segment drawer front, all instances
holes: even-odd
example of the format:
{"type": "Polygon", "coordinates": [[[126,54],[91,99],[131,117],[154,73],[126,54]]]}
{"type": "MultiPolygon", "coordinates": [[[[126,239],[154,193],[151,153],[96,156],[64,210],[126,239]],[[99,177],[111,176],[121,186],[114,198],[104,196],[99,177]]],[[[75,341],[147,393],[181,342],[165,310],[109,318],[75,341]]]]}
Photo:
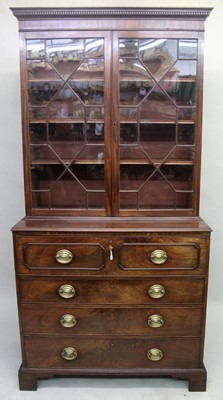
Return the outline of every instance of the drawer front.
{"type": "Polygon", "coordinates": [[[194,368],[199,367],[200,352],[201,344],[198,338],[142,339],[100,339],[62,338],[53,338],[49,339],[45,338],[25,337],[24,344],[26,356],[26,367],[34,368],[38,367],[47,368],[67,368],[78,369],[89,368],[94,369],[111,368],[140,368],[144,369],[161,368],[194,368]],[[151,349],[157,349],[158,351],[151,352],[151,349]]]}
{"type": "Polygon", "coordinates": [[[23,333],[27,334],[56,333],[62,335],[70,335],[74,336],[79,335],[138,335],[142,334],[149,335],[197,335],[201,334],[202,311],[201,307],[171,307],[165,308],[159,307],[125,308],[83,308],[71,306],[60,306],[54,307],[34,305],[23,305],[21,308],[21,313],[23,328],[23,333]]]}
{"type": "Polygon", "coordinates": [[[42,244],[38,243],[29,243],[23,248],[24,256],[24,264],[31,272],[39,269],[60,269],[58,268],[67,269],[81,270],[83,269],[100,271],[105,265],[105,247],[100,243],[90,242],[86,243],[77,242],[75,243],[64,242],[52,243],[46,243],[42,244]]]}
{"type": "Polygon", "coordinates": [[[66,236],[58,234],[59,235],[18,237],[15,243],[16,261],[16,267],[18,272],[22,274],[49,275],[77,275],[126,276],[142,276],[157,275],[161,272],[165,275],[173,273],[179,275],[184,275],[188,273],[195,275],[205,274],[206,268],[208,261],[208,253],[209,243],[207,237],[180,235],[164,235],[150,234],[147,236],[133,236],[121,234],[117,235],[89,236],[66,236]]]}
{"type": "Polygon", "coordinates": [[[204,281],[200,278],[187,279],[177,278],[156,278],[145,280],[97,280],[84,280],[70,279],[62,280],[42,278],[34,279],[22,278],[19,283],[20,291],[20,301],[25,302],[64,302],[64,304],[151,304],[170,304],[174,303],[197,304],[201,304],[204,296],[204,281]]]}
{"type": "Polygon", "coordinates": [[[157,243],[124,243],[119,250],[119,257],[118,261],[119,267],[125,270],[187,270],[191,271],[198,268],[200,260],[200,248],[194,244],[182,244],[184,243],[172,244],[159,242],[157,243]]]}

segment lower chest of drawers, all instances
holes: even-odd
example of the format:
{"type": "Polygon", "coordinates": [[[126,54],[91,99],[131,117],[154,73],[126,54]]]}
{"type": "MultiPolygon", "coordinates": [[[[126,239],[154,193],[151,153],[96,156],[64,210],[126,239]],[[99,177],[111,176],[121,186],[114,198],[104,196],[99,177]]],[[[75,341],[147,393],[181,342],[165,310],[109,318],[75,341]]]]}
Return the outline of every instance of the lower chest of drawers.
{"type": "Polygon", "coordinates": [[[37,377],[65,374],[71,375],[94,374],[134,375],[147,374],[174,375],[176,370],[185,371],[179,375],[187,378],[192,370],[203,371],[203,351],[207,278],[208,236],[158,235],[136,236],[135,241],[133,236],[103,235],[97,238],[60,235],[33,235],[28,236],[18,235],[15,239],[16,271],[23,361],[20,371],[20,382],[21,388],[35,387],[37,377]],[[62,258],[58,261],[58,252],[62,258]]]}

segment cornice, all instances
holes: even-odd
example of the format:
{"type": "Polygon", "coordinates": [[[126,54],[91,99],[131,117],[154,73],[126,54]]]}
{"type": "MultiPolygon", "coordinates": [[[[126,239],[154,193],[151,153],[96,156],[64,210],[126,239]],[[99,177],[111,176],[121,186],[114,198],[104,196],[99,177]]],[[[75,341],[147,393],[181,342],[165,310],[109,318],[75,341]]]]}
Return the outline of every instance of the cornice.
{"type": "Polygon", "coordinates": [[[19,20],[33,19],[70,18],[120,18],[124,17],[135,18],[188,18],[205,20],[209,15],[212,9],[213,8],[10,8],[14,15],[19,20]]]}

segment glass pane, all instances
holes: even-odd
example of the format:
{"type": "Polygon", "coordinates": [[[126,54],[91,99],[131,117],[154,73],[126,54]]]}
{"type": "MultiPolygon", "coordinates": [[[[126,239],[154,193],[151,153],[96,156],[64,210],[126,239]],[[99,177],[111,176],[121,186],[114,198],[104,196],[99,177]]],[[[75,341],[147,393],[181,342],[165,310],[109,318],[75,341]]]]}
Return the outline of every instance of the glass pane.
{"type": "Polygon", "coordinates": [[[148,207],[153,208],[161,208],[166,209],[171,208],[175,208],[176,198],[175,192],[173,188],[164,180],[155,179],[155,175],[153,178],[145,183],[141,189],[139,195],[139,209],[147,209],[148,207]]]}
{"type": "Polygon", "coordinates": [[[42,81],[38,82],[30,81],[28,85],[28,97],[29,105],[32,106],[37,105],[39,106],[48,105],[53,98],[63,85],[63,82],[59,81],[43,82],[42,81]]]}
{"type": "Polygon", "coordinates": [[[72,143],[69,142],[71,142],[76,142],[83,141],[84,139],[84,124],[74,123],[68,123],[64,122],[66,123],[50,123],[49,126],[49,141],[51,142],[55,142],[59,141],[64,142],[68,142],[70,146],[72,143]]]}
{"type": "Polygon", "coordinates": [[[131,145],[125,146],[126,145],[121,145],[120,148],[120,162],[126,160],[129,162],[130,160],[135,161],[147,163],[150,163],[151,161],[149,157],[143,150],[140,146],[134,145],[136,146],[129,146],[131,145]]]}
{"type": "Polygon", "coordinates": [[[162,165],[159,170],[159,179],[163,179],[164,178],[168,181],[169,181],[172,187],[177,190],[192,190],[193,188],[193,174],[194,170],[193,165],[162,165]]]}
{"type": "Polygon", "coordinates": [[[61,80],[61,78],[58,73],[48,62],[43,59],[36,59],[30,60],[31,59],[27,60],[27,67],[28,77],[30,82],[38,83],[39,80],[44,80],[42,81],[48,83],[46,82],[53,80],[61,80]]]}
{"type": "Polygon", "coordinates": [[[104,84],[103,80],[104,72],[104,61],[100,59],[88,59],[81,63],[79,67],[71,77],[69,81],[69,84],[73,90],[86,105],[91,104],[103,104],[104,90],[104,84]]]}
{"type": "Polygon", "coordinates": [[[182,144],[190,144],[188,145],[194,144],[195,140],[195,125],[193,124],[179,124],[178,127],[178,142],[182,144]]]}
{"type": "Polygon", "coordinates": [[[90,162],[94,161],[100,164],[101,163],[103,163],[104,159],[104,145],[99,145],[101,144],[95,145],[86,145],[83,147],[82,148],[76,158],[76,161],[88,162],[89,160],[90,162]]]}
{"type": "Polygon", "coordinates": [[[103,57],[104,55],[104,40],[101,38],[95,38],[91,39],[86,39],[85,42],[85,57],[91,58],[94,57],[94,58],[99,57],[103,57]]]}
{"type": "Polygon", "coordinates": [[[197,40],[179,40],[179,58],[184,59],[196,59],[197,57],[197,40]]]}
{"type": "Polygon", "coordinates": [[[129,123],[130,124],[126,124],[122,123],[124,124],[120,124],[120,144],[129,143],[134,143],[138,141],[138,133],[137,124],[133,124],[129,123]]]}
{"type": "Polygon", "coordinates": [[[46,112],[47,112],[46,108],[44,107],[31,107],[33,108],[29,108],[29,121],[34,123],[35,122],[39,121],[40,122],[46,122],[47,116],[46,112]]]}
{"type": "Polygon", "coordinates": [[[166,158],[171,151],[176,145],[176,129],[175,124],[140,124],[140,144],[144,152],[155,162],[161,162],[165,158],[166,158]]]}
{"type": "Polygon", "coordinates": [[[138,55],[138,40],[136,39],[120,39],[119,44],[119,52],[120,56],[125,57],[137,57],[138,55]]]}
{"type": "Polygon", "coordinates": [[[190,121],[194,123],[195,123],[196,115],[196,108],[194,107],[179,107],[178,110],[178,119],[181,121],[190,121]]]}
{"type": "Polygon", "coordinates": [[[63,89],[58,92],[51,103],[48,108],[48,112],[50,121],[53,122],[53,120],[62,120],[66,121],[75,119],[76,120],[84,118],[85,109],[82,103],[74,93],[69,87],[65,86],[63,89]]]}
{"type": "Polygon", "coordinates": [[[46,144],[47,145],[30,145],[30,154],[32,166],[35,164],[40,164],[38,165],[45,163],[51,163],[58,164],[61,162],[60,157],[53,149],[52,147],[46,144]]]}
{"type": "Polygon", "coordinates": [[[180,106],[184,105],[188,105],[193,106],[196,102],[196,61],[192,61],[186,60],[188,61],[179,61],[175,64],[173,68],[171,68],[167,74],[161,82],[161,86],[168,94],[176,104],[180,106]]]}
{"type": "Polygon", "coordinates": [[[147,68],[154,77],[158,80],[164,75],[175,62],[177,58],[177,40],[167,39],[140,39],[139,42],[139,51],[140,57],[143,61],[147,68]]]}
{"type": "Polygon", "coordinates": [[[36,123],[36,124],[31,123],[29,128],[30,136],[30,143],[33,144],[41,143],[45,143],[47,139],[47,125],[45,124],[40,124],[36,123]]]}
{"type": "Polygon", "coordinates": [[[181,208],[190,208],[193,194],[192,190],[193,182],[193,167],[189,166],[188,168],[184,167],[181,171],[181,167],[172,165],[170,166],[165,165],[156,170],[153,166],[146,167],[146,169],[141,166],[141,170],[134,165],[134,169],[129,166],[121,167],[120,202],[121,209],[136,209],[140,210],[152,208],[172,209],[181,208]],[[147,168],[147,176],[145,173],[147,168]]]}
{"type": "Polygon", "coordinates": [[[55,208],[53,207],[74,208],[88,209],[91,208],[104,208],[105,204],[104,175],[104,165],[91,165],[71,165],[70,168],[65,168],[61,165],[38,165],[32,167],[32,173],[33,206],[38,207],[55,208]]]}
{"type": "Polygon", "coordinates": [[[154,87],[155,83],[152,79],[148,72],[142,64],[137,60],[131,60],[121,59],[120,62],[120,104],[138,104],[151,90],[154,87]]]}
{"type": "Polygon", "coordinates": [[[46,40],[46,53],[47,61],[53,65],[54,67],[63,78],[67,79],[78,65],[80,61],[84,56],[84,39],[52,39],[50,40],[46,40]]]}
{"type": "Polygon", "coordinates": [[[31,185],[32,190],[48,190],[52,187],[54,183],[65,171],[65,167],[61,164],[56,165],[44,164],[38,164],[34,165],[33,163],[31,170],[31,179],[32,187],[31,185]]]}
{"type": "Polygon", "coordinates": [[[121,165],[120,168],[120,191],[125,190],[130,192],[132,190],[139,190],[141,186],[144,182],[147,179],[154,173],[155,169],[155,168],[152,164],[142,165],[132,164],[128,164],[126,165],[121,165]]]}
{"type": "Polygon", "coordinates": [[[187,146],[183,145],[183,146],[178,145],[174,147],[173,147],[166,158],[165,159],[165,163],[173,163],[181,162],[181,165],[183,161],[186,163],[190,161],[192,162],[194,159],[194,154],[195,150],[194,146],[187,146]]]}
{"type": "Polygon", "coordinates": [[[166,121],[164,122],[176,121],[176,115],[177,111],[176,107],[164,92],[158,87],[152,90],[152,91],[144,102],[140,106],[140,120],[146,120],[152,122],[159,122],[166,121]]]}
{"type": "Polygon", "coordinates": [[[63,62],[75,60],[80,60],[83,58],[84,50],[84,40],[82,39],[74,39],[69,38],[65,39],[54,39],[46,40],[46,51],[47,59],[53,64],[57,64],[61,62],[63,62]]]}
{"type": "Polygon", "coordinates": [[[45,41],[41,39],[33,39],[31,40],[27,40],[27,58],[34,59],[39,59],[43,57],[45,57],[45,41]]]}

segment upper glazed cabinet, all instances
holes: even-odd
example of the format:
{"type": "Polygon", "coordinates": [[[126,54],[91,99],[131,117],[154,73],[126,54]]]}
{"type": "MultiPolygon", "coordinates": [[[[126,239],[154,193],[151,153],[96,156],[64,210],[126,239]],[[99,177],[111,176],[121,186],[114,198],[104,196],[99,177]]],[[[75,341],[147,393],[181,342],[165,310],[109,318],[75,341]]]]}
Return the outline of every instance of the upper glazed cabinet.
{"type": "Polygon", "coordinates": [[[13,9],[20,22],[22,49],[21,67],[26,202],[27,215],[150,216],[197,216],[199,212],[199,193],[201,138],[202,93],[203,23],[210,10],[200,9],[196,11],[187,10],[154,10],[128,9],[128,25],[123,24],[124,9],[91,10],[91,19],[84,10],[66,10],[72,14],[72,19],[65,18],[67,13],[53,12],[40,9],[40,22],[36,16],[32,19],[31,11],[25,13],[24,9],[13,9]],[[184,17],[190,18],[190,30],[184,17]]]}

